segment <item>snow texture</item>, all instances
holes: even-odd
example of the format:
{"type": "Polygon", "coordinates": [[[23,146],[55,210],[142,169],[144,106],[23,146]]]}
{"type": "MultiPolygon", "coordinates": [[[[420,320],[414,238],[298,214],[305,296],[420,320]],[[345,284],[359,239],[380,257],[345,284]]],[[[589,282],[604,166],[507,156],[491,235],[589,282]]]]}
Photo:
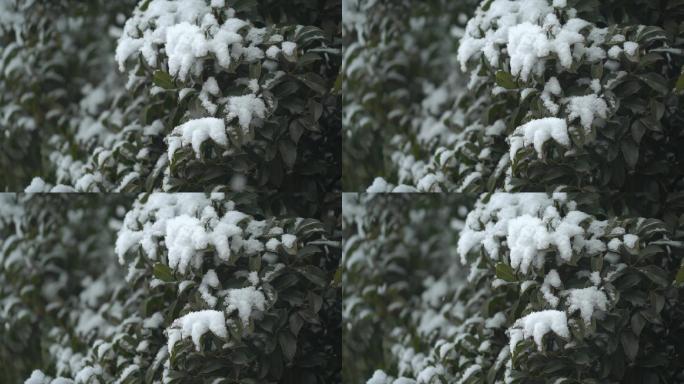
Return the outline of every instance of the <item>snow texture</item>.
{"type": "Polygon", "coordinates": [[[249,286],[241,289],[230,289],[226,298],[227,311],[229,312],[237,311],[242,322],[245,326],[249,324],[249,320],[253,310],[256,309],[262,312],[265,308],[265,298],[262,292],[253,286],[249,286]]]}
{"type": "Polygon", "coordinates": [[[542,266],[546,253],[555,249],[560,263],[570,262],[574,251],[585,249],[590,255],[605,249],[605,244],[598,238],[604,235],[605,222],[594,221],[586,230],[581,224],[590,220],[590,215],[574,210],[575,203],[567,200],[567,195],[560,193],[550,195],[533,193],[519,194],[494,193],[486,204],[479,201],[467,217],[466,225],[459,238],[457,249],[463,264],[467,263],[466,256],[475,246],[481,246],[492,260],[499,260],[503,239],[510,252],[511,267],[525,273],[532,267],[538,268],[542,266]],[[568,211],[564,216],[556,207],[558,205],[563,206],[568,211]]]}
{"type": "Polygon", "coordinates": [[[571,336],[567,324],[567,317],[565,311],[551,310],[545,310],[531,313],[517,320],[513,326],[509,329],[510,345],[509,343],[511,353],[514,353],[517,343],[524,339],[533,338],[539,350],[541,351],[543,338],[547,333],[552,332],[561,337],[567,339],[571,336]]]}
{"type": "Polygon", "coordinates": [[[182,339],[190,337],[195,345],[196,349],[200,350],[200,339],[205,333],[210,332],[219,337],[224,339],[228,337],[224,313],[221,311],[207,310],[189,313],[177,319],[172,323],[171,327],[167,329],[168,343],[168,350],[172,351],[175,344],[182,339]]]}
{"type": "MultiPolygon", "coordinates": [[[[226,202],[226,213],[220,218],[211,203],[211,198],[201,194],[168,194],[156,193],[150,195],[145,203],[136,202],[132,210],[127,213],[116,240],[115,250],[121,263],[125,263],[125,256],[130,249],[139,245],[150,260],[158,260],[160,242],[162,238],[168,251],[168,261],[171,268],[185,274],[190,268],[199,269],[207,252],[214,250],[218,259],[228,262],[233,254],[250,256],[262,252],[265,248],[266,239],[260,239],[267,227],[266,221],[258,221],[241,212],[231,209],[235,205],[231,202],[226,202]]],[[[285,239],[290,238],[285,233],[285,239]]]]}
{"type": "MultiPolygon", "coordinates": [[[[473,18],[469,20],[458,50],[458,59],[463,70],[467,70],[467,64],[475,56],[481,54],[492,67],[499,67],[502,60],[501,56],[503,49],[510,60],[510,72],[525,81],[533,74],[541,75],[547,62],[554,56],[561,68],[569,69],[575,55],[581,55],[587,42],[586,36],[582,33],[591,23],[571,16],[563,25],[554,12],[554,8],[545,0],[525,0],[519,1],[495,0],[490,2],[487,10],[478,7],[473,18]]],[[[564,4],[553,4],[559,9],[564,4]]]]}
{"type": "Polygon", "coordinates": [[[517,128],[514,133],[509,139],[510,147],[510,157],[512,161],[515,157],[516,153],[523,147],[533,145],[535,150],[540,157],[542,157],[544,144],[550,139],[552,139],[559,144],[566,147],[570,145],[570,140],[567,131],[567,125],[564,119],[549,117],[540,119],[533,120],[517,128]]]}
{"type": "Polygon", "coordinates": [[[568,120],[572,122],[574,120],[578,118],[585,131],[589,131],[594,120],[597,116],[604,119],[607,117],[608,108],[604,99],[594,94],[589,94],[591,95],[571,97],[565,100],[567,104],[568,120]]]}
{"type": "Polygon", "coordinates": [[[229,121],[237,117],[240,127],[243,127],[243,132],[247,132],[248,129],[252,121],[255,117],[264,119],[266,111],[266,107],[262,99],[253,94],[249,94],[247,95],[230,97],[228,101],[228,114],[227,119],[229,121]]]}
{"type": "Polygon", "coordinates": [[[229,143],[224,120],[217,118],[207,117],[191,120],[177,127],[173,130],[172,135],[177,135],[168,137],[168,154],[169,160],[172,160],[175,152],[181,147],[190,145],[199,159],[202,145],[208,138],[223,147],[227,147],[229,143]]]}
{"type": "Polygon", "coordinates": [[[593,286],[582,289],[571,289],[564,292],[564,295],[567,295],[567,299],[568,313],[572,313],[579,310],[582,318],[587,325],[591,324],[591,319],[595,309],[603,311],[607,310],[608,301],[605,293],[594,286],[593,286]]]}

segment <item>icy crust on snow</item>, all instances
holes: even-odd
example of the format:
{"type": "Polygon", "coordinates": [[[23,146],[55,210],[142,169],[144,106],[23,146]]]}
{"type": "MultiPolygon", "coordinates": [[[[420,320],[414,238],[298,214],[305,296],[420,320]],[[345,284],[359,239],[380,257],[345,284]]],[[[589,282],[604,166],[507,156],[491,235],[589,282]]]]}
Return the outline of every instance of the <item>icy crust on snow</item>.
{"type": "Polygon", "coordinates": [[[168,344],[168,350],[172,351],[175,344],[182,339],[191,338],[197,350],[200,350],[200,342],[201,338],[205,333],[210,332],[222,339],[226,339],[228,335],[224,313],[221,311],[207,310],[189,313],[175,320],[167,330],[168,344]]]}
{"type": "MultiPolygon", "coordinates": [[[[266,236],[269,228],[266,221],[255,220],[250,216],[234,209],[234,203],[222,200],[222,194],[207,196],[203,194],[172,194],[154,193],[149,196],[146,202],[136,201],[133,207],[126,215],[116,241],[115,250],[121,264],[125,263],[125,257],[129,250],[138,246],[150,260],[158,260],[166,247],[169,267],[183,274],[192,269],[201,269],[205,255],[211,255],[210,251],[214,251],[219,260],[227,262],[233,257],[254,255],[265,250],[267,239],[261,237],[266,236]],[[219,211],[225,212],[219,217],[219,211]]],[[[210,277],[206,284],[211,287],[215,279],[210,277]]],[[[288,237],[284,234],[286,242],[288,237]]]]}
{"type": "Polygon", "coordinates": [[[558,67],[569,69],[575,59],[585,57],[591,61],[605,57],[605,53],[601,46],[605,33],[588,22],[575,17],[577,11],[563,7],[555,7],[546,0],[523,0],[519,1],[495,0],[489,3],[489,7],[486,11],[481,7],[477,9],[473,18],[468,22],[458,50],[458,59],[463,70],[467,70],[469,61],[480,58],[480,53],[492,67],[501,67],[506,56],[510,61],[510,69],[512,74],[526,80],[532,75],[540,75],[551,57],[556,58],[558,67]],[[562,16],[559,21],[559,12],[562,16]]]}
{"type": "Polygon", "coordinates": [[[512,327],[508,330],[510,350],[511,354],[513,354],[518,343],[522,340],[532,338],[536,344],[540,351],[543,345],[543,338],[547,333],[552,332],[561,338],[570,339],[570,332],[567,325],[567,317],[565,311],[551,310],[545,310],[531,313],[517,320],[512,327]]]}
{"type": "MultiPolygon", "coordinates": [[[[126,60],[139,53],[150,67],[160,68],[164,55],[167,59],[168,72],[183,81],[190,75],[198,75],[202,70],[206,59],[212,56],[221,68],[230,69],[234,62],[252,63],[264,59],[265,55],[263,45],[267,43],[272,47],[283,39],[273,39],[265,41],[266,29],[255,28],[249,21],[236,18],[234,9],[204,0],[151,0],[144,11],[140,5],[125,24],[122,35],[118,42],[115,56],[121,71],[125,70],[126,60]],[[216,17],[220,15],[225,21],[219,25],[216,17]]],[[[287,53],[294,53],[296,45],[290,42],[282,42],[281,47],[287,53]]]]}

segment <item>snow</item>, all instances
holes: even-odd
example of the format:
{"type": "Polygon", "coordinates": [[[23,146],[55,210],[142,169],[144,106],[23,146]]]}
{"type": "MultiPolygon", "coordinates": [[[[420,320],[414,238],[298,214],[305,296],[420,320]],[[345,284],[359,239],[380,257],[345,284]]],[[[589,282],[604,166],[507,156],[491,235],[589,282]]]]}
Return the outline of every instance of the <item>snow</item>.
{"type": "Polygon", "coordinates": [[[601,281],[600,273],[597,271],[593,271],[590,276],[590,280],[594,285],[598,285],[600,284],[602,280],[601,281]]]}
{"type": "Polygon", "coordinates": [[[284,41],[286,42],[282,42],[281,46],[282,48],[282,52],[287,56],[293,56],[295,53],[297,47],[297,43],[292,42],[284,41]]]}
{"type": "Polygon", "coordinates": [[[547,82],[541,95],[541,98],[545,106],[549,111],[554,116],[558,114],[560,106],[552,100],[551,95],[558,96],[560,95],[561,91],[560,83],[558,81],[556,77],[551,77],[547,82]]]}
{"type": "Polygon", "coordinates": [[[197,250],[208,248],[209,240],[204,228],[198,219],[187,215],[182,215],[169,219],[167,222],[165,241],[168,248],[168,259],[170,267],[184,273],[194,258],[197,250]]]}
{"type": "Polygon", "coordinates": [[[623,48],[625,53],[630,56],[634,56],[636,54],[638,47],[639,47],[637,43],[629,41],[627,41],[623,43],[623,48]]]}
{"type": "Polygon", "coordinates": [[[623,241],[626,247],[630,248],[634,248],[639,240],[638,236],[631,234],[625,234],[623,237],[623,241]]]}
{"type": "Polygon", "coordinates": [[[245,326],[248,324],[253,308],[262,311],[265,309],[265,298],[262,292],[253,286],[249,286],[241,289],[232,289],[228,290],[228,294],[225,301],[227,306],[227,312],[230,313],[237,310],[239,316],[245,326]]]}
{"type": "Polygon", "coordinates": [[[476,373],[476,372],[480,372],[482,369],[481,365],[476,364],[472,364],[474,365],[469,366],[463,373],[460,380],[459,379],[458,384],[460,384],[464,383],[476,373]]]}
{"type": "Polygon", "coordinates": [[[382,370],[376,370],[373,375],[366,383],[367,384],[389,384],[391,379],[391,378],[386,375],[382,370]]]}
{"type": "Polygon", "coordinates": [[[366,193],[383,193],[390,192],[393,186],[386,181],[381,177],[376,177],[371,185],[367,188],[366,193]]]}
{"type": "Polygon", "coordinates": [[[103,371],[100,366],[91,367],[93,366],[87,366],[78,371],[74,379],[78,383],[87,383],[90,379],[92,377],[96,375],[101,375],[103,371]]]}
{"type": "Polygon", "coordinates": [[[115,250],[122,264],[127,251],[138,244],[151,260],[157,260],[159,241],[163,238],[168,250],[169,266],[184,274],[188,267],[199,268],[203,262],[203,254],[213,246],[219,259],[228,261],[232,253],[243,249],[247,255],[263,250],[264,246],[255,236],[250,228],[255,229],[255,221],[246,214],[231,209],[233,202],[224,202],[227,209],[224,217],[218,217],[209,197],[203,194],[174,194],[152,193],[146,203],[137,203],[126,215],[123,226],[118,233],[115,250]],[[245,234],[238,225],[244,222],[249,225],[245,234]],[[246,239],[242,235],[250,237],[246,239]]]}
{"type": "Polygon", "coordinates": [[[582,126],[588,131],[590,128],[595,118],[598,117],[605,119],[607,116],[607,105],[604,99],[594,94],[589,94],[591,95],[571,97],[565,100],[567,104],[568,120],[570,121],[579,118],[582,126]]]}
{"type": "Polygon", "coordinates": [[[593,219],[587,214],[574,210],[575,203],[567,200],[567,195],[559,193],[551,195],[533,193],[519,194],[493,193],[487,203],[478,201],[472,211],[468,214],[465,227],[460,234],[457,249],[463,264],[467,263],[466,257],[470,250],[479,245],[492,260],[499,260],[502,245],[508,248],[511,266],[526,274],[531,267],[540,268],[547,254],[555,249],[558,263],[570,262],[574,251],[586,250],[592,252],[605,246],[600,239],[603,234],[604,222],[592,221],[587,231],[582,226],[584,222],[593,219]],[[564,216],[555,208],[556,204],[564,206],[569,210],[564,216]]]}
{"type": "Polygon", "coordinates": [[[540,158],[543,153],[543,145],[550,139],[552,139],[562,146],[570,146],[570,140],[567,133],[567,125],[565,119],[550,117],[530,121],[517,128],[509,139],[510,146],[509,150],[511,160],[513,160],[518,150],[526,146],[533,145],[540,158]]]}
{"type": "Polygon", "coordinates": [[[533,312],[519,319],[515,322],[514,326],[509,329],[509,333],[510,341],[509,345],[511,353],[513,353],[518,342],[528,338],[533,338],[539,350],[541,350],[543,338],[547,333],[552,332],[561,337],[566,339],[570,337],[570,333],[567,324],[567,317],[565,311],[551,310],[543,310],[545,311],[533,312]]]}
{"type": "Polygon", "coordinates": [[[422,384],[427,384],[431,383],[433,378],[444,374],[444,368],[441,366],[428,366],[419,372],[416,378],[417,383],[422,384]]]}
{"type": "Polygon", "coordinates": [[[49,192],[50,188],[51,187],[47,184],[45,182],[42,178],[38,177],[34,177],[31,182],[30,185],[25,188],[24,192],[27,193],[40,193],[49,192]]]}
{"type": "Polygon", "coordinates": [[[278,239],[274,238],[272,238],[268,240],[266,244],[266,248],[267,250],[272,252],[276,252],[278,247],[281,243],[278,239]]]}
{"type": "Polygon", "coordinates": [[[567,295],[567,299],[568,313],[572,313],[579,310],[582,318],[587,325],[590,325],[592,316],[595,309],[606,311],[608,302],[605,293],[595,286],[591,286],[583,289],[571,289],[563,292],[564,295],[567,295]]]}
{"type": "Polygon", "coordinates": [[[189,74],[199,74],[205,61],[212,53],[219,66],[228,69],[233,59],[239,59],[243,54],[248,61],[263,56],[263,52],[258,47],[252,46],[246,48],[242,46],[244,40],[243,34],[254,36],[251,25],[246,21],[234,18],[231,13],[221,26],[211,12],[211,8],[223,8],[225,1],[212,2],[210,7],[204,0],[182,0],[178,1],[152,0],[144,12],[138,7],[126,23],[121,37],[118,42],[115,57],[121,71],[125,69],[125,62],[136,53],[140,53],[149,66],[157,67],[160,61],[159,54],[162,48],[168,58],[169,73],[184,81],[189,74]]]}
{"type": "Polygon", "coordinates": [[[115,383],[115,384],[119,384],[123,383],[135,372],[139,371],[140,367],[139,366],[135,364],[131,364],[124,369],[118,379],[115,383]]]}
{"type": "Polygon", "coordinates": [[[281,240],[284,247],[288,249],[292,249],[294,248],[296,244],[297,238],[295,235],[288,234],[284,234],[281,236],[281,240]]]}
{"type": "Polygon", "coordinates": [[[168,350],[172,351],[176,342],[182,339],[190,337],[195,345],[196,349],[200,350],[200,340],[203,335],[209,331],[220,338],[224,339],[228,337],[224,313],[222,311],[208,310],[201,310],[203,311],[191,312],[177,319],[173,322],[171,327],[167,329],[168,341],[168,350]]]}
{"type": "Polygon", "coordinates": [[[203,106],[212,116],[216,114],[218,107],[216,104],[211,101],[209,95],[218,96],[220,91],[217,81],[214,77],[209,77],[204,83],[201,91],[199,95],[199,98],[203,106]]]}
{"type": "Polygon", "coordinates": [[[254,117],[263,118],[265,117],[266,109],[265,105],[262,99],[253,94],[248,94],[243,96],[233,96],[228,99],[228,115],[227,119],[229,121],[237,117],[240,125],[246,133],[254,117]]]}
{"type": "Polygon", "coordinates": [[[209,287],[214,288],[219,288],[219,281],[217,276],[214,270],[210,269],[205,274],[199,287],[200,294],[203,299],[211,308],[215,307],[217,302],[217,298],[210,293],[209,287]]]}
{"type": "Polygon", "coordinates": [[[608,243],[608,249],[615,252],[618,252],[619,250],[620,245],[622,245],[622,241],[621,240],[617,238],[612,238],[608,243]]]}
{"type": "Polygon", "coordinates": [[[552,268],[545,277],[544,282],[540,288],[545,300],[547,301],[552,308],[556,308],[559,303],[559,298],[552,293],[551,289],[552,287],[558,289],[561,285],[561,281],[559,276],[556,270],[552,268]]]}
{"type": "Polygon", "coordinates": [[[621,54],[623,50],[617,45],[613,45],[608,51],[608,56],[613,59],[619,59],[620,52],[621,54]]]}
{"type": "Polygon", "coordinates": [[[211,139],[216,143],[226,148],[229,143],[224,122],[222,119],[210,117],[191,120],[173,129],[172,134],[180,137],[169,136],[168,154],[169,160],[172,160],[175,152],[182,146],[186,146],[191,145],[198,158],[200,157],[201,151],[201,146],[206,140],[211,139]]]}
{"type": "Polygon", "coordinates": [[[121,181],[115,190],[116,194],[120,192],[125,188],[133,181],[140,178],[140,174],[137,172],[131,172],[127,174],[121,179],[121,181]]]}
{"type": "Polygon", "coordinates": [[[494,316],[490,318],[485,321],[485,328],[495,329],[498,328],[502,327],[506,322],[506,317],[504,313],[502,312],[497,312],[494,316]]]}
{"type": "MultiPolygon", "coordinates": [[[[569,69],[573,60],[573,48],[581,47],[586,43],[584,35],[579,32],[591,24],[583,20],[570,17],[565,24],[561,23],[546,0],[525,0],[521,1],[493,0],[486,11],[479,7],[467,25],[464,36],[461,40],[457,56],[463,71],[467,70],[467,63],[477,54],[481,53],[491,66],[499,67],[504,45],[510,61],[510,69],[512,74],[526,81],[531,74],[540,75],[546,62],[554,53],[561,68],[569,69]]],[[[564,8],[566,4],[561,1],[553,5],[557,8],[564,8]]]]}
{"type": "Polygon", "coordinates": [[[45,375],[42,371],[38,370],[34,370],[31,375],[24,383],[25,384],[49,384],[50,382],[50,377],[45,375]]]}
{"type": "Polygon", "coordinates": [[[281,49],[274,45],[272,46],[270,46],[266,51],[266,57],[269,57],[267,58],[276,60],[281,51],[281,49]]]}
{"type": "Polygon", "coordinates": [[[164,320],[163,316],[161,313],[157,312],[148,318],[143,321],[143,328],[154,329],[159,327],[163,324],[164,320]]]}
{"type": "Polygon", "coordinates": [[[508,38],[507,50],[510,55],[510,59],[511,73],[515,76],[520,76],[524,81],[528,78],[530,73],[538,62],[538,58],[549,55],[549,41],[546,34],[540,26],[525,22],[510,28],[508,38]]]}

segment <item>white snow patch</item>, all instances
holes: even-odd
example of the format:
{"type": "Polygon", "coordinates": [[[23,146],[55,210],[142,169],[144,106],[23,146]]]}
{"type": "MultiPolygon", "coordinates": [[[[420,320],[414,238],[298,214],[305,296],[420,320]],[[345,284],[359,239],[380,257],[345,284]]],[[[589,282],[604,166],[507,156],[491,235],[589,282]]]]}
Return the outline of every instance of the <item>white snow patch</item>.
{"type": "Polygon", "coordinates": [[[228,290],[228,295],[225,300],[228,313],[232,312],[237,310],[239,316],[245,326],[248,324],[253,308],[262,311],[265,309],[265,298],[262,292],[253,286],[249,286],[241,289],[232,289],[228,290]]]}
{"type": "Polygon", "coordinates": [[[168,341],[168,350],[172,351],[176,342],[184,338],[190,337],[198,350],[200,349],[200,339],[206,332],[210,331],[220,338],[227,338],[228,334],[226,326],[224,313],[221,311],[207,310],[189,313],[177,319],[173,322],[171,327],[167,329],[168,341]]]}
{"type": "Polygon", "coordinates": [[[565,311],[551,310],[545,310],[531,313],[517,320],[512,328],[509,329],[510,345],[509,345],[511,353],[513,353],[518,342],[528,338],[533,338],[539,350],[541,350],[543,338],[548,332],[552,332],[563,338],[570,338],[570,333],[567,324],[567,317],[565,311]]]}
{"type": "Polygon", "coordinates": [[[543,153],[543,145],[551,138],[559,144],[563,146],[570,146],[570,140],[567,133],[567,125],[564,119],[549,117],[540,119],[533,120],[517,128],[509,139],[510,148],[509,149],[511,161],[515,158],[517,151],[526,146],[533,145],[540,158],[543,153]]]}

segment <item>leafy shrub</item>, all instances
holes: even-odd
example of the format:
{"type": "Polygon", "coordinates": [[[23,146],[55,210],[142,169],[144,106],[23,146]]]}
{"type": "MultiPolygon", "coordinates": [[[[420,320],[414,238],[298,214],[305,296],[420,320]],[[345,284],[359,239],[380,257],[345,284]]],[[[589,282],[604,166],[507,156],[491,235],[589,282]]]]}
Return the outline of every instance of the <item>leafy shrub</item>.
{"type": "MultiPolygon", "coordinates": [[[[367,367],[344,358],[344,370],[373,384],[392,383],[545,383],[633,383],[671,383],[683,380],[681,329],[682,316],[681,285],[683,281],[682,204],[673,200],[667,208],[678,218],[674,226],[655,218],[637,218],[632,207],[615,211],[598,196],[555,194],[498,194],[480,196],[472,209],[460,196],[426,196],[405,200],[379,195],[367,195],[346,201],[353,209],[345,210],[345,285],[345,348],[369,355],[367,367]],[[377,332],[375,346],[365,344],[364,334],[377,332]],[[390,319],[384,327],[377,326],[390,319]]],[[[660,216],[662,212],[650,211],[648,216],[660,216]]]]}
{"type": "MultiPolygon", "coordinates": [[[[357,162],[367,160],[373,164],[377,178],[368,191],[412,190],[427,191],[552,191],[561,185],[569,191],[617,191],[644,192],[644,197],[655,201],[681,189],[681,93],[683,85],[681,47],[681,4],[674,2],[573,0],[569,1],[491,1],[461,12],[472,16],[463,30],[459,21],[450,21],[454,37],[445,36],[441,21],[458,13],[443,12],[447,7],[433,7],[419,17],[425,28],[415,28],[373,14],[374,8],[369,5],[370,16],[363,20],[369,37],[350,38],[349,49],[383,35],[394,42],[379,51],[385,66],[425,59],[419,67],[398,66],[394,94],[418,97],[411,109],[396,109],[389,122],[375,114],[375,91],[351,80],[347,87],[361,95],[345,106],[349,121],[349,135],[362,137],[382,127],[384,140],[389,142],[381,159],[374,156],[377,151],[347,151],[357,162]],[[427,49],[424,55],[411,54],[424,46],[414,43],[432,32],[443,37],[432,41],[440,50],[427,49]],[[447,59],[451,66],[430,65],[447,59]],[[454,74],[456,61],[462,72],[454,74]]],[[[352,65],[356,57],[350,56],[347,73],[352,79],[373,76],[375,63],[352,65]]],[[[367,179],[349,182],[349,189],[365,189],[371,182],[367,179]]],[[[387,6],[400,12],[401,6],[387,6]]]]}
{"type": "Polygon", "coordinates": [[[65,197],[49,195],[3,196],[3,262],[0,271],[3,330],[0,354],[4,365],[11,367],[7,376],[17,381],[24,376],[29,383],[103,383],[107,382],[224,383],[339,383],[340,332],[339,235],[337,212],[323,212],[319,218],[295,218],[293,211],[268,214],[268,205],[230,202],[223,194],[152,194],[135,197],[130,195],[65,197]]]}
{"type": "Polygon", "coordinates": [[[33,2],[23,5],[10,1],[2,2],[10,17],[2,20],[3,58],[0,80],[10,91],[3,111],[6,147],[15,144],[6,157],[4,168],[24,159],[32,159],[4,181],[7,187],[27,186],[29,176],[40,176],[32,180],[28,191],[163,191],[247,190],[302,192],[315,196],[339,189],[340,144],[340,94],[336,85],[340,66],[339,1],[297,1],[293,7],[275,6],[273,1],[143,0],[138,3],[97,1],[74,5],[69,2],[33,2]],[[21,67],[26,58],[44,70],[39,77],[33,76],[33,69],[21,67]],[[50,91],[39,95],[39,88],[50,91]]]}

